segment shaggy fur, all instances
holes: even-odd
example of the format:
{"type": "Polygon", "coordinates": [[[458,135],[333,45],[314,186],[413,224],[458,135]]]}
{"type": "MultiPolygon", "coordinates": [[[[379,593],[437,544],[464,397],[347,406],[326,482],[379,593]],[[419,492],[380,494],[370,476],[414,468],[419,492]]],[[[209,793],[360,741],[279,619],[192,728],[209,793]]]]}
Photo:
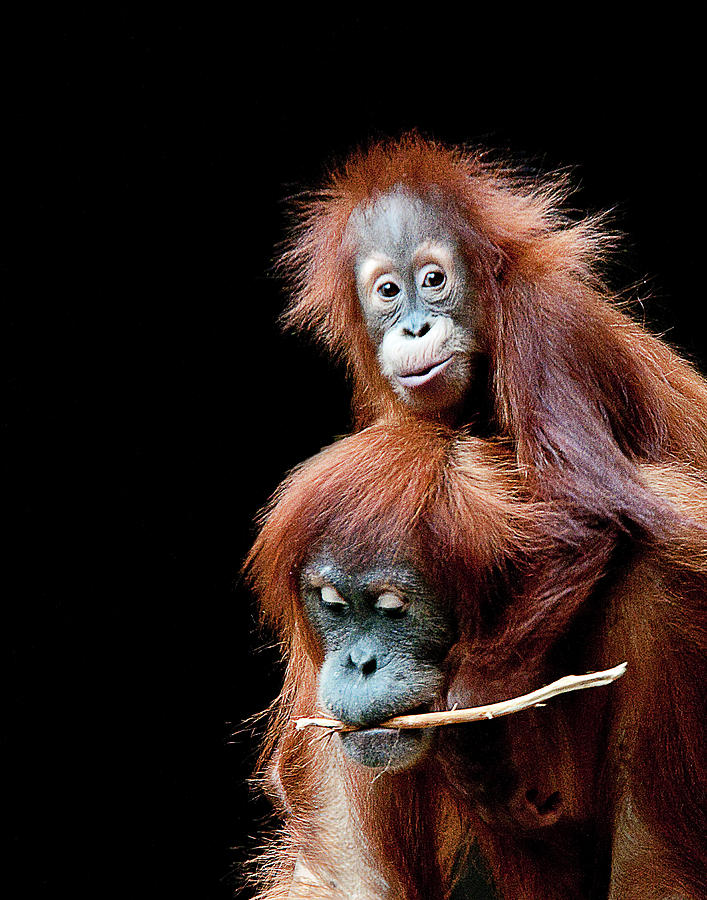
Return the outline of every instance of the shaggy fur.
{"type": "Polygon", "coordinates": [[[705,782],[705,580],[707,568],[707,386],[691,366],[630,318],[603,283],[600,272],[613,240],[597,217],[574,223],[559,211],[568,189],[562,179],[530,180],[477,154],[410,136],[360,152],[331,176],[321,191],[302,202],[281,269],[292,284],[292,300],[284,320],[292,327],[310,331],[348,367],[357,433],[327,450],[292,474],[269,508],[248,564],[266,619],[281,637],[288,663],[285,686],[273,716],[263,755],[267,781],[286,823],[260,870],[261,897],[435,900],[446,896],[472,842],[480,843],[505,900],[700,898],[707,896],[705,845],[707,797],[705,782]],[[439,730],[436,753],[411,773],[375,776],[346,762],[336,737],[325,741],[293,729],[290,716],[312,714],[321,652],[302,615],[296,576],[313,547],[324,539],[335,548],[357,547],[362,561],[374,561],[379,547],[394,547],[429,579],[455,610],[459,638],[447,661],[448,681],[439,705],[473,705],[514,696],[564,674],[606,668],[626,659],[629,673],[613,687],[572,695],[502,721],[439,730]],[[354,247],[346,227],[352,212],[397,186],[435,203],[460,241],[480,308],[478,376],[453,421],[413,422],[381,374],[363,321],[354,281],[354,247]]]}
{"type": "Polygon", "coordinates": [[[705,879],[705,651],[707,636],[703,598],[707,573],[706,486],[684,467],[647,466],[638,474],[645,488],[664,497],[664,540],[617,546],[614,558],[584,556],[577,566],[574,537],[560,504],[532,501],[508,451],[463,434],[420,422],[373,426],[337,443],[295,471],[278,492],[265,515],[247,567],[265,617],[281,639],[288,663],[284,689],[272,719],[263,758],[266,781],[286,824],[260,866],[260,897],[438,900],[449,895],[456,870],[475,840],[480,843],[502,897],[550,899],[704,897],[705,879]],[[381,547],[393,547],[428,579],[456,612],[457,640],[446,663],[447,683],[439,707],[476,704],[514,696],[564,674],[606,668],[626,659],[629,673],[617,685],[553,700],[548,706],[489,723],[439,729],[434,754],[412,772],[393,775],[362,770],[342,756],[338,738],[295,731],[291,717],[312,714],[316,707],[316,675],[323,656],[303,614],[298,594],[298,573],[323,539],[331,548],[356,548],[359,558],[374,563],[381,547]]]}
{"type": "Polygon", "coordinates": [[[399,402],[380,374],[356,295],[353,264],[355,249],[345,230],[352,211],[398,186],[437,204],[458,236],[476,288],[475,302],[481,306],[480,341],[488,378],[476,383],[458,424],[469,424],[476,433],[511,438],[520,468],[541,496],[571,498],[588,513],[617,522],[651,524],[652,502],[637,479],[632,462],[676,459],[704,470],[707,463],[707,387],[692,367],[623,313],[599,275],[613,238],[598,217],[572,223],[559,209],[568,191],[566,179],[530,180],[504,165],[488,163],[481,153],[446,147],[411,134],[396,142],[377,144],[355,155],[331,176],[322,190],[300,203],[290,245],[279,263],[292,288],[292,300],[284,318],[288,326],[312,332],[335,357],[345,360],[353,382],[353,408],[358,428],[399,413],[399,402]]]}

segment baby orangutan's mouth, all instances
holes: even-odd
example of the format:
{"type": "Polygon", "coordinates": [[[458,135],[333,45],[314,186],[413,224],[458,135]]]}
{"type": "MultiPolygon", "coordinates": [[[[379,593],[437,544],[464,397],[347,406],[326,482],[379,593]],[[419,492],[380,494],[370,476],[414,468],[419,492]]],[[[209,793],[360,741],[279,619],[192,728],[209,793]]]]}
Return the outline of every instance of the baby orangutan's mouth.
{"type": "Polygon", "coordinates": [[[429,383],[440,375],[447,367],[451,362],[453,358],[453,354],[446,358],[432,363],[426,366],[410,370],[404,373],[398,374],[396,377],[400,384],[407,388],[416,388],[429,383]]]}

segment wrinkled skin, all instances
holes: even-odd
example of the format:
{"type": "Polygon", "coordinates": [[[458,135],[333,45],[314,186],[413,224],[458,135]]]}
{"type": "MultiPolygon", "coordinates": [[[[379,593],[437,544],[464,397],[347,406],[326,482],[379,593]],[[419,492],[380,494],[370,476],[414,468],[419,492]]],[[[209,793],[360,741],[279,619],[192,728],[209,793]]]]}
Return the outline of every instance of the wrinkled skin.
{"type": "Polygon", "coordinates": [[[365,726],[364,730],[340,734],[344,750],[351,759],[367,767],[406,768],[419,762],[431,748],[434,730],[397,730],[373,727],[392,716],[429,709],[443,686],[442,663],[452,642],[452,629],[449,614],[414,570],[398,561],[366,569],[344,564],[326,550],[317,554],[304,569],[301,581],[304,608],[308,619],[323,648],[324,661],[319,674],[318,697],[323,708],[348,725],[365,726]]]}

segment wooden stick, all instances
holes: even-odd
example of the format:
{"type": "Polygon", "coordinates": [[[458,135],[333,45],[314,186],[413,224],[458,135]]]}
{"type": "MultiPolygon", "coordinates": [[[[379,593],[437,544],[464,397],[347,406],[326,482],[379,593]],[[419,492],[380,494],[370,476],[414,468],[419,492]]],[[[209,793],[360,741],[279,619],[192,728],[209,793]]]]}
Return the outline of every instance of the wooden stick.
{"type": "MultiPolygon", "coordinates": [[[[564,693],[607,685],[619,678],[625,673],[627,666],[625,662],[611,669],[577,676],[573,675],[566,676],[546,686],[519,697],[487,705],[464,709],[397,716],[375,726],[394,729],[414,729],[459,724],[492,719],[544,704],[546,700],[564,693]]],[[[351,726],[333,718],[323,717],[299,717],[294,719],[296,729],[301,730],[308,727],[319,727],[340,732],[363,730],[356,726],[351,726]]]]}

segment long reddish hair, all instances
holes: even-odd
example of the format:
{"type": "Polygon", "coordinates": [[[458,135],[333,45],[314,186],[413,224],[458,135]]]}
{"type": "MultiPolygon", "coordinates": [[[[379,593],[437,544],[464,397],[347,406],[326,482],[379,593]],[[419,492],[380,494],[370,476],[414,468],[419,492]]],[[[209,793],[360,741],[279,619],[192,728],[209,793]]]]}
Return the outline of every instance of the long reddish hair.
{"type": "Polygon", "coordinates": [[[530,522],[534,506],[515,502],[522,489],[513,474],[512,457],[501,447],[437,425],[409,420],[392,424],[378,424],[338,441],[295,469],[281,485],[260,517],[262,526],[246,564],[267,623],[285,637],[291,636],[299,604],[299,573],[306,558],[323,539],[335,547],[345,547],[373,565],[377,557],[395,548],[404,548],[405,561],[433,577],[456,598],[455,605],[460,609],[477,605],[475,599],[466,595],[466,584],[481,586],[491,570],[502,568],[505,559],[526,541],[523,528],[530,522]]]}
{"type": "MultiPolygon", "coordinates": [[[[688,674],[703,672],[706,624],[703,599],[707,564],[707,486],[685,467],[653,465],[640,470],[647,489],[664,496],[673,516],[661,544],[633,545],[622,558],[627,574],[644,548],[665,574],[661,584],[631,583],[619,606],[620,616],[606,635],[606,595],[597,595],[622,535],[588,521],[580,533],[582,517],[568,515],[564,503],[532,500],[507,448],[440,426],[410,419],[392,424],[376,424],[337,442],[297,468],[282,485],[263,514],[260,532],[247,562],[248,576],[259,598],[263,616],[281,640],[287,667],[284,688],[273,712],[262,754],[264,780],[287,824],[260,866],[261,882],[274,885],[263,897],[286,897],[297,855],[306,847],[307,863],[325,874],[334,854],[318,819],[333,777],[339,780],[365,843],[384,876],[407,898],[440,898],[462,844],[480,835],[495,869],[521,884],[529,877],[514,849],[504,850],[505,832],[490,831],[478,817],[471,765],[481,769],[487,813],[508,817],[501,790],[516,769],[533,772],[539,767],[576,784],[567,788],[566,802],[599,808],[599,799],[581,799],[579,785],[614,774],[601,768],[608,736],[595,730],[611,697],[620,696],[616,729],[635,707],[655,720],[636,746],[630,786],[642,815],[662,833],[677,834],[686,848],[697,846],[704,814],[692,800],[704,740],[699,683],[688,674]],[[294,728],[292,717],[312,715],[317,708],[316,681],[323,654],[301,608],[299,577],[304,564],[323,542],[374,567],[379,556],[395,553],[417,569],[454,613],[457,641],[446,662],[447,690],[479,703],[516,695],[569,671],[554,669],[553,651],[574,632],[573,657],[565,666],[606,668],[626,658],[630,665],[625,685],[555,708],[542,723],[517,716],[496,731],[473,731],[472,742],[497,734],[499,741],[477,749],[473,760],[449,750],[409,773],[371,777],[342,758],[337,742],[323,743],[294,728]],[[680,830],[664,811],[682,808],[680,830]],[[646,770],[661,788],[656,792],[641,782],[646,770]],[[660,735],[664,752],[656,757],[651,736],[660,735]],[[584,632],[574,628],[585,610],[584,632]],[[568,757],[579,773],[566,771],[568,757]]],[[[610,781],[597,818],[597,831],[608,831],[617,785],[610,781]]],[[[571,859],[558,844],[557,859],[571,859]]]]}
{"type": "MultiPolygon", "coordinates": [[[[707,465],[707,387],[692,367],[626,315],[600,275],[613,239],[598,216],[572,222],[560,209],[568,191],[567,179],[525,177],[510,166],[489,161],[481,152],[448,147],[411,133],[398,141],[376,143],[333,171],[323,189],[298,203],[291,242],[280,263],[293,291],[284,319],[289,326],[309,331],[346,364],[353,383],[353,404],[357,427],[397,415],[399,402],[380,373],[357,300],[353,264],[354,246],[345,229],[352,211],[398,185],[435,204],[457,233],[476,286],[476,301],[483,307],[480,341],[490,367],[485,391],[491,402],[491,429],[513,440],[518,462],[538,491],[548,496],[570,497],[600,517],[651,525],[653,500],[642,492],[630,461],[653,461],[675,458],[704,469],[707,465]]],[[[474,428],[479,410],[472,407],[465,415],[474,428]]]]}

